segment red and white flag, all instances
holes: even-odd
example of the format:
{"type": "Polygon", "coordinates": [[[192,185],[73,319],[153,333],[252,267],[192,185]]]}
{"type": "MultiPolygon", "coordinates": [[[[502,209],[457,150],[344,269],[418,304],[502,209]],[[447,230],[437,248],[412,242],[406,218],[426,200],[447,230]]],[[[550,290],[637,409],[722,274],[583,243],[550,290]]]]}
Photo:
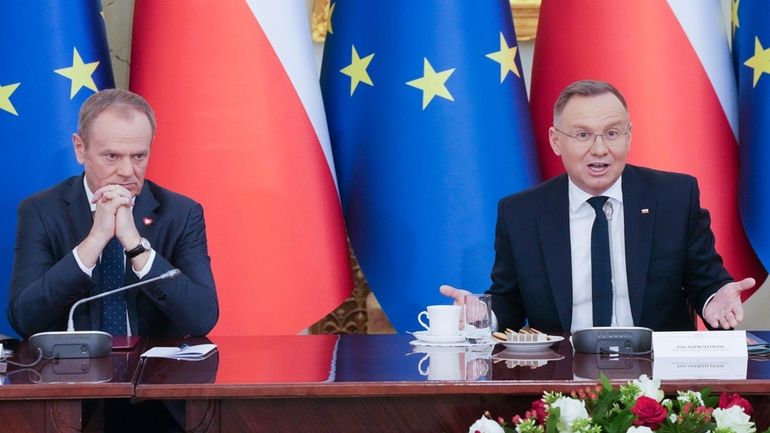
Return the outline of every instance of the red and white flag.
{"type": "Polygon", "coordinates": [[[634,136],[628,162],[658,169],[688,173],[697,177],[702,194],[701,204],[710,211],[718,249],[727,268],[736,279],[752,276],[762,282],[766,274],[747,241],[738,213],[737,196],[738,151],[737,144],[737,98],[726,32],[719,0],[711,0],[694,3],[680,0],[631,0],[620,2],[613,0],[544,0],[542,4],[532,74],[531,105],[539,152],[544,178],[563,172],[561,162],[551,151],[546,133],[553,120],[553,104],[562,88],[582,78],[609,81],[622,92],[628,103],[634,136]]]}
{"type": "Polygon", "coordinates": [[[220,319],[212,335],[295,334],[336,308],[351,293],[352,283],[344,225],[336,185],[326,122],[313,56],[305,2],[288,1],[236,0],[229,1],[138,0],[135,5],[130,88],[147,98],[155,110],[159,126],[152,150],[148,178],[203,203],[206,218],[209,250],[220,302],[220,319]]]}

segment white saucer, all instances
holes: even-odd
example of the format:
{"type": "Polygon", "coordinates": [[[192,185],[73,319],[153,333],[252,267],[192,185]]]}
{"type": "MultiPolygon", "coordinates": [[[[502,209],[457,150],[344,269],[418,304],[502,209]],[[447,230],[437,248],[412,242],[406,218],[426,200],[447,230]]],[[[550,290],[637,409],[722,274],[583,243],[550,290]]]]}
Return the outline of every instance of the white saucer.
{"type": "Polygon", "coordinates": [[[466,346],[463,344],[450,344],[424,343],[414,339],[412,346],[412,354],[416,353],[421,354],[451,353],[459,354],[466,351],[466,346]]]}
{"type": "Polygon", "coordinates": [[[535,352],[518,352],[507,348],[504,350],[499,352],[492,356],[493,359],[527,361],[554,361],[563,359],[565,357],[549,349],[539,350],[535,352]]]}
{"type": "Polygon", "coordinates": [[[564,337],[560,336],[552,336],[548,335],[546,341],[534,342],[502,342],[498,340],[493,340],[497,343],[504,345],[506,349],[515,352],[541,352],[548,351],[548,347],[557,342],[564,340],[564,337]]]}
{"type": "Polygon", "coordinates": [[[451,343],[464,343],[465,339],[464,335],[437,336],[429,334],[428,331],[418,331],[411,334],[421,342],[432,343],[446,344],[451,343]]]}

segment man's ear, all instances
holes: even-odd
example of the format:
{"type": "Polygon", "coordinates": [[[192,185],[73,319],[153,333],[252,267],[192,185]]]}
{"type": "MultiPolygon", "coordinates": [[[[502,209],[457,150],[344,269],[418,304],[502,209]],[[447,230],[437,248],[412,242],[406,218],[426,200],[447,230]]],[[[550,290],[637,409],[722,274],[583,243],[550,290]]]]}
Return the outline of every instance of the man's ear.
{"type": "Polygon", "coordinates": [[[557,156],[561,156],[561,152],[559,146],[560,146],[558,133],[554,127],[550,127],[548,133],[549,131],[549,142],[553,152],[557,156]]]}
{"type": "Polygon", "coordinates": [[[83,164],[85,157],[85,144],[82,139],[77,133],[73,133],[72,137],[73,145],[76,157],[79,164],[83,164]]]}
{"type": "Polygon", "coordinates": [[[630,150],[632,139],[632,125],[633,124],[629,123],[628,138],[627,146],[627,150],[630,150]]]}

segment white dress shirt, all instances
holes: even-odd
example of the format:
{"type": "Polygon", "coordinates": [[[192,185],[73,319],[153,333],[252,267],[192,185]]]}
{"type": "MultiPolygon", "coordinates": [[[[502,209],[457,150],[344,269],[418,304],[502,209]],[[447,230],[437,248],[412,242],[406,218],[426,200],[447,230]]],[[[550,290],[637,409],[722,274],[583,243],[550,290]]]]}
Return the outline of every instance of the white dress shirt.
{"type": "MultiPolygon", "coordinates": [[[[569,215],[573,298],[571,332],[591,327],[593,326],[592,285],[591,233],[596,213],[587,200],[593,196],[578,188],[570,179],[568,183],[569,201],[569,215]]],[[[622,176],[602,195],[609,197],[604,209],[608,219],[612,281],[613,303],[612,326],[634,326],[629,299],[625,251],[622,176]]]]}

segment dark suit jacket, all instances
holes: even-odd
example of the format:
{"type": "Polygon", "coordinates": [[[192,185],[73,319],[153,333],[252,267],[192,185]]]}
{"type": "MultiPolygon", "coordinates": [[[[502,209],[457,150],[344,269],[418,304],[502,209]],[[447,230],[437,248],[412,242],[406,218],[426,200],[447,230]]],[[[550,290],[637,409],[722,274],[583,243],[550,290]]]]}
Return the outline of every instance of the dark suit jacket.
{"type": "MultiPolygon", "coordinates": [[[[690,307],[700,314],[707,298],[732,280],[715,249],[708,211],[700,208],[698,183],[692,176],[665,172],[627,165],[622,176],[626,261],[629,297],[634,324],[658,330],[689,330],[694,328],[690,307]]],[[[532,327],[546,331],[570,331],[572,317],[572,295],[568,184],[567,174],[563,174],[526,191],[502,199],[499,204],[495,246],[496,256],[492,272],[493,283],[488,292],[493,295],[493,308],[498,318],[500,328],[520,328],[527,319],[532,327]]]]}
{"type": "MultiPolygon", "coordinates": [[[[81,175],[72,177],[44,191],[34,194],[19,204],[14,266],[9,296],[8,318],[15,330],[24,337],[43,331],[65,331],[69,309],[77,300],[99,293],[99,263],[90,277],[79,268],[71,250],[88,235],[92,225],[92,218],[81,175]]],[[[125,293],[133,335],[152,336],[202,336],[210,331],[218,319],[218,302],[208,254],[202,206],[192,200],[160,187],[146,180],[142,190],[136,198],[133,213],[136,226],[141,236],[149,240],[156,254],[151,270],[143,279],[149,279],[177,267],[182,273],[178,278],[159,281],[125,293]]],[[[77,307],[74,319],[76,330],[100,329],[102,303],[97,300],[77,307]]],[[[139,281],[129,264],[126,268],[126,284],[139,281]]]]}

